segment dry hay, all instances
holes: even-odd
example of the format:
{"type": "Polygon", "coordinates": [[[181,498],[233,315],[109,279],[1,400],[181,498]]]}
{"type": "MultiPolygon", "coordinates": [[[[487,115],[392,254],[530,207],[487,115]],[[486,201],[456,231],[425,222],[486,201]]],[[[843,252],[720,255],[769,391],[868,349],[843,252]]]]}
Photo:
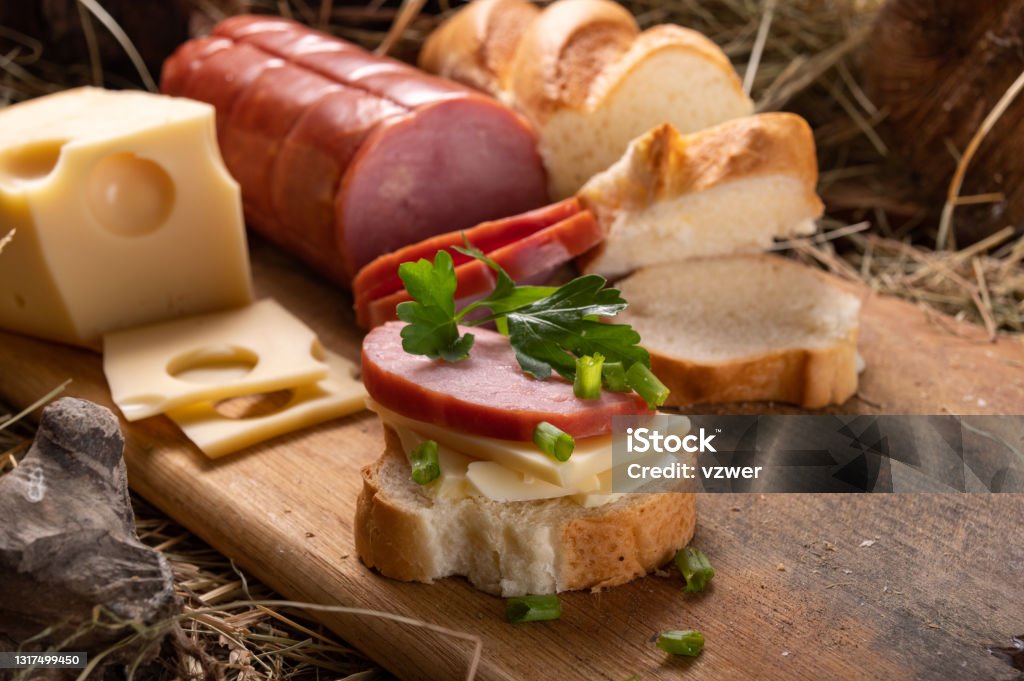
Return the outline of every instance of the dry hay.
{"type": "MultiPolygon", "coordinates": [[[[630,0],[624,3],[645,26],[670,21],[701,30],[725,49],[761,110],[791,109],[807,118],[814,128],[821,170],[819,189],[830,211],[818,236],[782,245],[846,278],[864,281],[877,291],[906,298],[985,325],[989,331],[1024,332],[1024,239],[1012,240],[1007,230],[967,249],[942,253],[914,244],[934,243],[940,226],[928,220],[926,208],[904,197],[904,180],[895,167],[879,128],[887,114],[873,105],[858,84],[857,50],[869,27],[878,0],[630,0]]],[[[293,608],[274,608],[254,603],[274,596],[266,588],[247,579],[231,563],[143,502],[135,503],[139,535],[170,558],[186,611],[160,658],[167,668],[148,667],[141,671],[153,677],[253,679],[378,678],[370,663],[293,608]]],[[[400,8],[375,0],[363,6],[336,5],[332,0],[185,0],[192,11],[192,29],[201,32],[226,15],[248,10],[290,16],[371,48],[386,44],[392,54],[409,60],[449,6],[446,0],[422,8],[421,0],[405,0],[400,8]]],[[[100,82],[113,86],[141,86],[147,77],[107,73],[95,57],[70,66],[54,64],[37,41],[0,25],[0,105],[78,85],[100,82]]],[[[17,424],[0,431],[0,474],[13,467],[26,448],[31,428],[17,424]]],[[[88,33],[105,30],[94,10],[102,4],[92,1],[81,5],[94,13],[82,23],[88,33]]]]}
{"type": "MultiPolygon", "coordinates": [[[[279,605],[279,598],[271,590],[246,575],[230,561],[132,493],[138,535],[144,543],[162,552],[173,569],[176,593],[185,606],[180,616],[147,628],[132,626],[132,633],[106,651],[93,651],[89,662],[100,667],[105,654],[138,638],[168,634],[162,648],[154,661],[94,675],[94,669],[86,669],[79,678],[133,678],[141,680],[252,681],[310,681],[329,678],[335,681],[371,681],[391,678],[312,619],[303,608],[279,605]]],[[[0,407],[0,475],[13,470],[29,448],[34,429],[27,420],[4,414],[0,407]]],[[[125,626],[111,614],[98,611],[83,628],[125,626]]],[[[27,413],[56,396],[63,385],[23,412],[27,413]]],[[[62,649],[74,649],[73,640],[62,649]]],[[[32,675],[28,673],[22,675],[27,681],[32,675]]]]}

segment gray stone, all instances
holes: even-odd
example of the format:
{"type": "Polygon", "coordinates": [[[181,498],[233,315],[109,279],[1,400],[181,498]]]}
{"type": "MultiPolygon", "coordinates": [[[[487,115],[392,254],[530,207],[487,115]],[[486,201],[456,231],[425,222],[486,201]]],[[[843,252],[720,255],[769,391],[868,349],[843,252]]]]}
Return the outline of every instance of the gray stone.
{"type": "MultiPolygon", "coordinates": [[[[84,632],[66,649],[94,651],[131,633],[128,627],[89,627],[97,605],[110,615],[103,620],[130,622],[147,626],[164,620],[181,609],[174,593],[171,569],[163,555],[141,543],[135,532],[123,454],[124,441],[116,418],[109,410],[81,399],[63,398],[44,409],[34,444],[16,469],[0,478],[0,636],[19,643],[51,627],[50,632],[32,647],[58,644],[76,630],[84,632]]],[[[156,648],[155,638],[123,650],[118,658],[125,659],[156,648]]]]}

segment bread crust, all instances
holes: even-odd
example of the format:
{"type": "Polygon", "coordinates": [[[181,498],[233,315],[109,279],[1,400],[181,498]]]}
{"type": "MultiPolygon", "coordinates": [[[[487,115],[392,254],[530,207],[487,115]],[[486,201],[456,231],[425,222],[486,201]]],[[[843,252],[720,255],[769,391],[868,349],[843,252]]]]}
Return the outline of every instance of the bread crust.
{"type": "MultiPolygon", "coordinates": [[[[765,113],[731,120],[689,135],[683,135],[670,124],[662,124],[634,140],[620,161],[590,180],[578,193],[581,203],[595,214],[607,235],[622,213],[638,212],[655,203],[705,191],[735,181],[770,176],[784,176],[797,179],[802,195],[794,199],[802,203],[806,222],[823,214],[824,206],[816,192],[818,172],[813,134],[804,118],[790,113],[765,113]]],[[[606,253],[615,248],[615,240],[611,238],[577,259],[583,271],[601,271],[607,265],[606,253]]],[[[800,232],[799,225],[789,225],[793,232],[800,232]]],[[[631,238],[627,233],[617,238],[631,238]]]]}
{"type": "Polygon", "coordinates": [[[561,569],[566,590],[595,589],[619,585],[650,572],[671,559],[677,550],[689,543],[693,536],[696,524],[696,495],[692,493],[657,493],[644,495],[644,501],[600,515],[583,516],[568,523],[562,533],[563,552],[561,569]]]}
{"type": "Polygon", "coordinates": [[[817,409],[833,404],[841,404],[854,395],[857,388],[856,356],[857,330],[852,330],[846,338],[825,349],[786,349],[753,357],[717,364],[701,364],[650,349],[652,370],[671,391],[665,406],[689,406],[694,404],[753,401],[777,401],[796,404],[808,409],[817,409]]]}
{"type": "MultiPolygon", "coordinates": [[[[816,285],[834,291],[836,305],[849,305],[854,319],[841,335],[824,347],[780,347],[757,354],[732,358],[722,361],[699,361],[678,355],[650,343],[642,343],[651,355],[651,369],[670,390],[666,406],[686,407],[695,404],[752,401],[777,401],[795,404],[808,409],[817,409],[833,404],[841,404],[854,395],[858,387],[857,356],[858,326],[855,322],[859,301],[825,273],[777,256],[760,254],[724,256],[706,260],[724,263],[736,263],[739,268],[748,270],[765,266],[803,269],[816,285]]],[[[644,298],[635,290],[629,291],[629,279],[621,283],[625,295],[640,306],[644,298]]],[[[644,323],[627,311],[622,320],[631,324],[644,336],[644,323]]],[[[699,292],[689,291],[685,295],[699,296],[699,292]]],[[[657,276],[658,281],[665,282],[666,276],[657,276]]],[[[771,301],[765,300],[762,305],[771,305],[771,301]]],[[[663,293],[650,291],[651,296],[663,293]]]]}
{"type": "Polygon", "coordinates": [[[431,582],[436,569],[428,551],[424,549],[424,542],[428,540],[430,534],[421,517],[404,508],[384,491],[379,475],[381,464],[388,451],[401,451],[401,445],[395,433],[390,428],[385,428],[385,454],[376,462],[362,468],[363,486],[357,501],[354,529],[356,551],[363,563],[369,567],[378,569],[381,573],[402,581],[431,582]]]}
{"type": "Polygon", "coordinates": [[[812,212],[821,213],[823,205],[815,190],[818,172],[813,133],[804,118],[790,113],[765,113],[734,119],[689,135],[683,135],[670,124],[662,124],[634,140],[619,163],[595,178],[581,189],[579,197],[585,206],[598,213],[602,224],[617,210],[633,210],[687,193],[696,193],[735,180],[772,175],[787,175],[798,179],[804,190],[804,200],[812,212]]]}
{"type": "Polygon", "coordinates": [[[482,90],[520,109],[535,125],[542,126],[553,112],[563,107],[582,111],[597,109],[643,61],[663,49],[683,49],[708,61],[730,79],[737,94],[745,98],[740,81],[723,51],[700,32],[674,25],[658,25],[641,32],[633,15],[618,3],[607,0],[559,0],[541,10],[525,0],[475,0],[443,23],[428,37],[418,62],[424,69],[482,90]]]}
{"type": "MultiPolygon", "coordinates": [[[[696,521],[696,502],[694,493],[628,494],[618,501],[598,508],[579,508],[559,531],[561,546],[555,552],[557,565],[552,565],[559,591],[609,587],[622,584],[653,570],[666,562],[693,537],[696,521]]],[[[386,487],[381,473],[384,466],[400,457],[405,462],[399,439],[390,428],[384,427],[385,445],[381,458],[362,469],[363,488],[358,499],[354,527],[357,553],[364,564],[385,576],[404,581],[430,582],[441,577],[431,558],[433,535],[427,526],[421,508],[402,503],[386,487]]],[[[571,503],[563,500],[516,503],[557,504],[571,503]]],[[[487,501],[476,505],[481,511],[498,502],[487,501]]],[[[474,575],[466,575],[476,587],[487,586],[474,582],[474,575]]]]}
{"type": "Polygon", "coordinates": [[[502,79],[513,102],[537,125],[542,125],[554,110],[560,107],[584,109],[591,94],[593,84],[627,52],[640,32],[635,20],[625,8],[609,0],[560,0],[545,8],[533,21],[522,35],[514,57],[502,79]]]}
{"type": "Polygon", "coordinates": [[[526,0],[475,0],[443,22],[427,39],[418,59],[419,66],[425,70],[465,84],[501,98],[503,85],[522,35],[540,12],[539,8],[526,0]]]}

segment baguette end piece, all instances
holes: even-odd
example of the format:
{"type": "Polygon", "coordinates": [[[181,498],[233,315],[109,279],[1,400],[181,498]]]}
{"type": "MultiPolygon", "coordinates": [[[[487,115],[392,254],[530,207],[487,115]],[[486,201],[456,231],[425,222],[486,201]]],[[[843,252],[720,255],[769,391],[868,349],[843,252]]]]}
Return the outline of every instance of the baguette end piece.
{"type": "Polygon", "coordinates": [[[579,193],[580,200],[595,213],[606,234],[605,242],[580,261],[584,270],[615,278],[638,268],[684,258],[758,252],[770,247],[775,237],[795,237],[815,232],[814,220],[823,213],[823,205],[816,193],[817,165],[812,132],[802,117],[786,113],[770,113],[735,119],[687,136],[664,123],[632,141],[623,157],[606,171],[592,178],[579,193]]]}

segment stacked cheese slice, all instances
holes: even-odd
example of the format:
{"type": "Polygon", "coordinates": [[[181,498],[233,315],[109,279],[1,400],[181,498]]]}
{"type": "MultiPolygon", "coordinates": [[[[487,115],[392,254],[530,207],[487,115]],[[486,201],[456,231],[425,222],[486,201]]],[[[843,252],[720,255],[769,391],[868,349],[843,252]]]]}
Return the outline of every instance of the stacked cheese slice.
{"type": "Polygon", "coordinates": [[[197,446],[210,457],[217,457],[299,428],[363,410],[365,394],[355,363],[326,350],[314,332],[276,302],[268,298],[252,305],[230,311],[175,320],[104,335],[104,368],[114,401],[130,422],[163,413],[170,417],[197,446]]]}
{"type": "MultiPolygon", "coordinates": [[[[627,475],[626,467],[634,463],[650,466],[665,465],[679,458],[660,453],[628,455],[622,432],[616,440],[612,435],[596,436],[579,440],[569,461],[561,462],[542,452],[532,443],[482,436],[406,417],[369,399],[368,405],[397,436],[407,457],[426,439],[439,443],[440,478],[424,491],[453,501],[475,494],[497,502],[530,501],[566,498],[585,508],[593,508],[618,501],[624,494],[637,491],[648,481],[634,479],[627,475]]],[[[656,415],[644,418],[644,424],[663,433],[684,436],[689,432],[689,420],[679,416],[656,415]]]]}

